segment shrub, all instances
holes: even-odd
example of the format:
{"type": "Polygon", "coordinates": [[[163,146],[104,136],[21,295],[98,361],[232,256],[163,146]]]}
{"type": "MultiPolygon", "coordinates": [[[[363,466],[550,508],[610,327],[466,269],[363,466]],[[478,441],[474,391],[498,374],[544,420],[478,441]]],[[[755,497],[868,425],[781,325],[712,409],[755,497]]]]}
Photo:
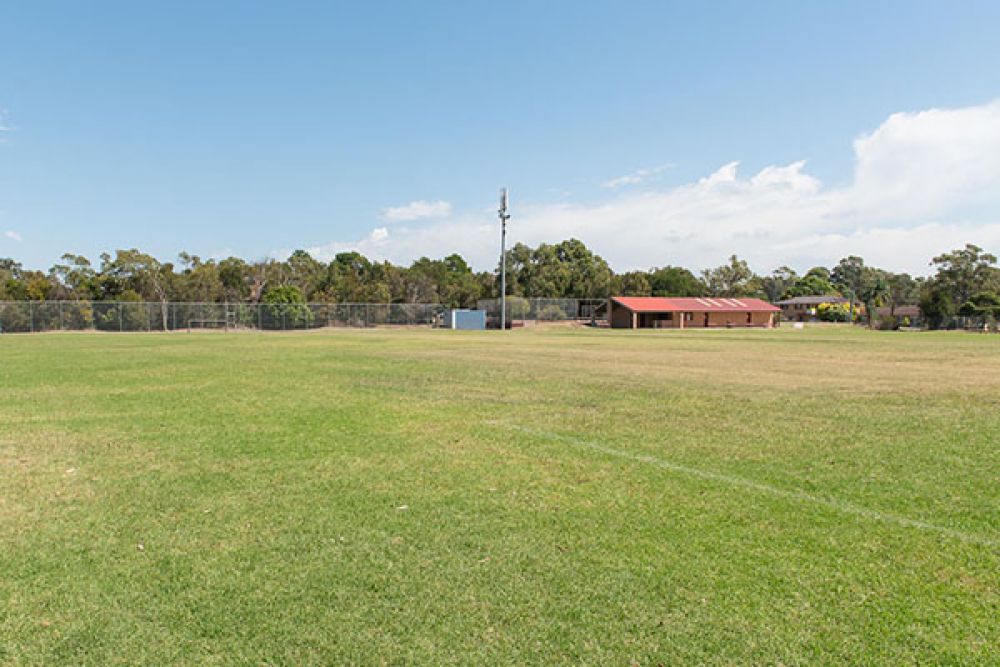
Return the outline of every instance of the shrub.
{"type": "Polygon", "coordinates": [[[849,304],[823,303],[817,307],[817,316],[821,321],[832,322],[845,322],[849,320],[850,316],[850,308],[849,304]]]}
{"type": "Polygon", "coordinates": [[[895,316],[885,316],[878,319],[878,330],[888,331],[898,330],[900,326],[899,321],[895,316]]]}
{"type": "Polygon", "coordinates": [[[559,306],[554,304],[550,304],[543,307],[539,310],[536,316],[538,320],[553,321],[568,319],[565,310],[559,306]]]}
{"type": "Polygon", "coordinates": [[[511,296],[506,297],[506,304],[507,318],[511,320],[518,319],[525,319],[530,311],[530,302],[523,297],[511,296]]]}
{"type": "Polygon", "coordinates": [[[312,321],[312,313],[305,303],[305,298],[300,288],[290,285],[285,285],[266,291],[262,300],[267,307],[266,311],[273,328],[291,328],[308,327],[312,321]]]}

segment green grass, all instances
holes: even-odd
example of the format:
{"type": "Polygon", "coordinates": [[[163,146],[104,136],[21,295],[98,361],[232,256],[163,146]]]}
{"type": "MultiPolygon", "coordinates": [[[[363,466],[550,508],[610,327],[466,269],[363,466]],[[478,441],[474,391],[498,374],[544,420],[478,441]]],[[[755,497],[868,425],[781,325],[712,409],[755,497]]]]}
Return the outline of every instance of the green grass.
{"type": "Polygon", "coordinates": [[[756,331],[623,332],[556,329],[507,333],[380,330],[301,334],[76,334],[0,337],[0,664],[628,664],[1000,663],[1000,337],[967,334],[877,333],[839,329],[756,331]]]}

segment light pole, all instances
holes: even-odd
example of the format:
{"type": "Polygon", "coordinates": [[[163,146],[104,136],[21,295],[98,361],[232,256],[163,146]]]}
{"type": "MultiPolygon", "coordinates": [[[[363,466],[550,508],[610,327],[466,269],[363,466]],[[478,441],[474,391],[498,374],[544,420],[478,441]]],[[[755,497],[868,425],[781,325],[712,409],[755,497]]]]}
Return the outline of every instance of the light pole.
{"type": "Polygon", "coordinates": [[[501,304],[500,325],[501,331],[505,330],[506,326],[506,253],[505,245],[506,233],[506,224],[510,216],[507,212],[508,208],[508,192],[506,187],[501,189],[501,194],[500,205],[498,213],[501,224],[501,296],[500,300],[501,304]]]}

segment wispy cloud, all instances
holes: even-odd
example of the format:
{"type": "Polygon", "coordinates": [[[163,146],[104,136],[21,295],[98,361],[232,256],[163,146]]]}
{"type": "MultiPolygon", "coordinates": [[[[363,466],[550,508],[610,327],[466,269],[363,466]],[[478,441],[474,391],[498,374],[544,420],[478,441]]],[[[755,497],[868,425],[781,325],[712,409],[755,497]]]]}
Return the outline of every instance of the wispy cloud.
{"type": "Polygon", "coordinates": [[[17,232],[13,230],[6,230],[3,235],[7,238],[20,243],[23,239],[21,235],[17,232]]]}
{"type": "Polygon", "coordinates": [[[452,206],[448,201],[433,201],[417,200],[402,206],[386,208],[382,212],[382,218],[389,222],[397,222],[412,221],[422,219],[435,219],[447,217],[451,214],[452,206]]]}
{"type": "Polygon", "coordinates": [[[601,183],[601,187],[611,189],[616,189],[630,185],[636,185],[648,181],[662,172],[677,166],[671,163],[667,163],[656,167],[639,169],[633,172],[607,180],[601,183]]]}

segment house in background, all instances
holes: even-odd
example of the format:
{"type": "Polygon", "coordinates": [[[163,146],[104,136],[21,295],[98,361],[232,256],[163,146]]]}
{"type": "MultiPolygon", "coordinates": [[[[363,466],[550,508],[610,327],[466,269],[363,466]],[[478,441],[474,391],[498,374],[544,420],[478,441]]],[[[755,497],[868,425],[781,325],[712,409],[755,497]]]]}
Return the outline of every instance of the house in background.
{"type": "Polygon", "coordinates": [[[920,327],[924,325],[923,315],[918,305],[899,305],[894,308],[887,306],[881,306],[876,309],[876,320],[880,322],[890,318],[895,318],[895,326],[901,326],[920,327]]]}
{"type": "Polygon", "coordinates": [[[780,308],[759,299],[751,298],[628,297],[613,297],[610,301],[609,323],[612,328],[679,328],[740,327],[755,327],[772,328],[780,308]]]}
{"type": "Polygon", "coordinates": [[[778,301],[774,304],[780,307],[783,320],[794,322],[816,321],[820,304],[832,304],[836,305],[848,303],[848,299],[839,296],[821,295],[803,296],[778,301]]]}

